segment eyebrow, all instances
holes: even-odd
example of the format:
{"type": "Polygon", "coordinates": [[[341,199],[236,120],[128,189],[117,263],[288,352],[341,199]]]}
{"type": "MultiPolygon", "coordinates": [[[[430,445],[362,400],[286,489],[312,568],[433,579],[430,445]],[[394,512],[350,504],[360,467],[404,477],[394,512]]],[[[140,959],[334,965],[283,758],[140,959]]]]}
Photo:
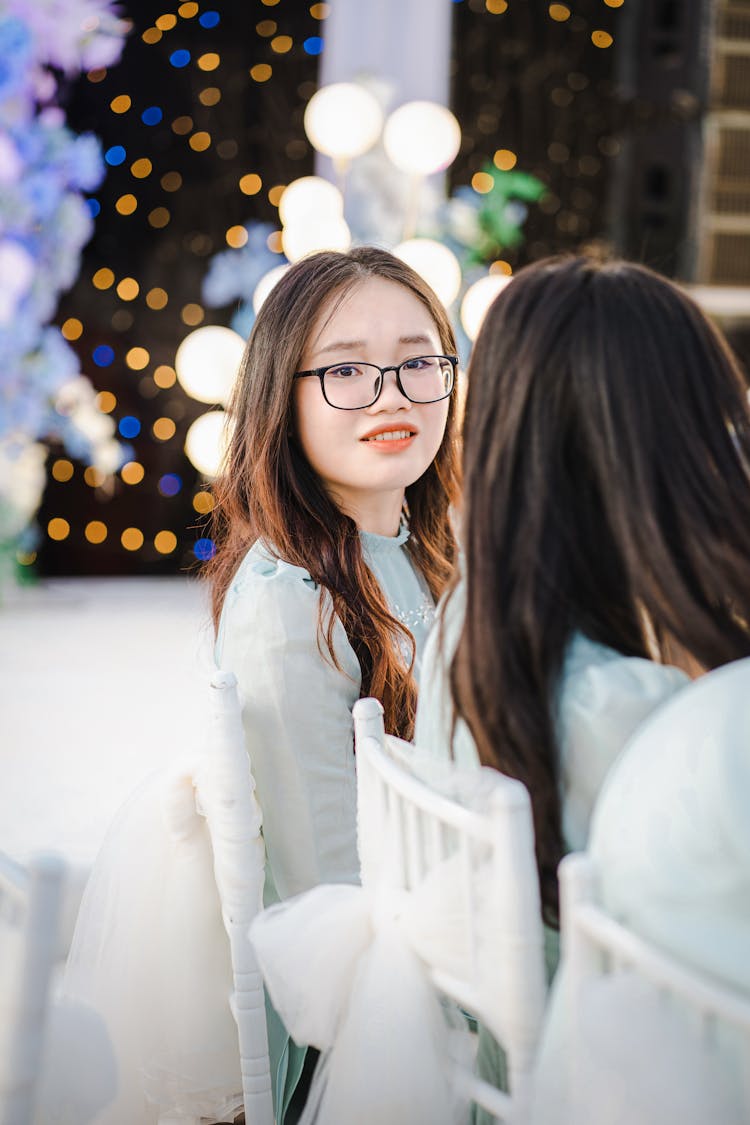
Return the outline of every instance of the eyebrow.
{"type": "MultiPolygon", "coordinates": [[[[325,346],[324,348],[318,349],[312,354],[316,355],[323,355],[334,352],[352,350],[358,348],[365,348],[367,345],[366,341],[361,340],[339,340],[325,346]]],[[[402,345],[432,345],[430,340],[425,334],[418,334],[401,336],[397,342],[402,345]]]]}

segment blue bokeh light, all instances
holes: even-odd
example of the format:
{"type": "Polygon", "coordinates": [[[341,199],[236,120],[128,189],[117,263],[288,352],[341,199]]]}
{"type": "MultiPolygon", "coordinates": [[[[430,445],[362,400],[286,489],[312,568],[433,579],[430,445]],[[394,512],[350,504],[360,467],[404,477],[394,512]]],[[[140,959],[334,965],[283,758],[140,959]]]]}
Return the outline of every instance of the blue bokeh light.
{"type": "Polygon", "coordinates": [[[176,50],[170,55],[169,60],[171,65],[176,68],[183,68],[189,64],[191,58],[190,51],[183,49],[176,50]]]}
{"type": "Polygon", "coordinates": [[[135,416],[124,416],[120,421],[118,427],[120,434],[126,438],[134,438],[140,433],[141,427],[140,421],[135,416]]]}
{"type": "Polygon", "coordinates": [[[313,36],[304,40],[303,46],[306,53],[313,56],[321,54],[324,48],[324,41],[321,37],[313,36]]]}
{"type": "Polygon", "coordinates": [[[218,25],[220,21],[220,16],[218,12],[214,10],[208,10],[199,16],[199,22],[202,27],[207,28],[212,28],[218,25]]]}
{"type": "Polygon", "coordinates": [[[182,481],[179,475],[172,473],[167,473],[162,476],[158,483],[158,489],[161,495],[169,497],[177,495],[180,491],[182,487],[182,481]]]}
{"type": "Polygon", "coordinates": [[[101,210],[101,206],[98,200],[92,197],[85,200],[86,205],[92,218],[96,218],[99,214],[101,210]]]}
{"type": "Polygon", "coordinates": [[[216,547],[214,541],[209,538],[201,538],[196,541],[193,548],[193,552],[197,559],[201,561],[207,561],[213,558],[216,552],[216,547]]]}
{"type": "Polygon", "coordinates": [[[162,121],[163,113],[161,109],[157,106],[150,106],[143,111],[141,115],[141,119],[143,123],[149,126],[157,125],[162,121]]]}
{"type": "Polygon", "coordinates": [[[104,155],[105,162],[113,167],[121,165],[126,160],[126,149],[121,145],[115,145],[107,149],[104,155]]]}
{"type": "Polygon", "coordinates": [[[100,367],[107,367],[114,361],[114,350],[108,345],[99,345],[92,351],[92,357],[95,364],[100,367]]]}

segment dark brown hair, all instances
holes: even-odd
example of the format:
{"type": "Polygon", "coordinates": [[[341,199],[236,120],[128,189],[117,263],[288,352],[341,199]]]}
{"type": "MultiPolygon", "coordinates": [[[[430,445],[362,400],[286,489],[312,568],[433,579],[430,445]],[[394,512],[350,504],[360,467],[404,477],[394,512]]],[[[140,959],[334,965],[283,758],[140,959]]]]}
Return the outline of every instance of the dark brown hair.
{"type": "MultiPolygon", "coordinates": [[[[410,667],[404,666],[400,641],[414,648],[412,635],[390,612],[376,579],[364,562],[356,523],[336,506],[313,471],[292,431],[292,379],[317,319],[328,302],[373,276],[403,285],[425,305],[436,325],[444,352],[455,353],[455,340],[446,312],[426,283],[406,264],[384,250],[363,246],[347,253],[323,252],[307,257],[290,268],[264,302],[248,341],[230,407],[233,432],[222,473],[215,483],[214,535],[218,550],[208,569],[216,627],[230,581],[249,545],[260,538],[283,560],[304,568],[330,596],[330,613],[324,616],[321,598],[320,638],[334,663],[333,629],[338,616],[358,657],[362,673],[362,695],[375,695],[383,702],[387,730],[411,738],[417,694],[410,667]]],[[[408,548],[435,598],[439,597],[451,573],[456,548],[448,510],[457,498],[458,461],[455,432],[455,402],[451,400],[445,433],[436,458],[421,478],[406,489],[410,534],[408,548]]]]}
{"type": "Polygon", "coordinates": [[[464,442],[467,614],[451,672],[455,711],[469,723],[481,760],[526,783],[532,798],[543,903],[549,918],[557,916],[556,870],[563,851],[556,730],[557,692],[566,647],[576,631],[623,654],[668,661],[672,645],[707,669],[750,654],[750,426],[746,382],[723,338],[685,293],[647,268],[622,262],[600,263],[577,258],[545,260],[520,271],[489,310],[470,360],[464,442]]]}

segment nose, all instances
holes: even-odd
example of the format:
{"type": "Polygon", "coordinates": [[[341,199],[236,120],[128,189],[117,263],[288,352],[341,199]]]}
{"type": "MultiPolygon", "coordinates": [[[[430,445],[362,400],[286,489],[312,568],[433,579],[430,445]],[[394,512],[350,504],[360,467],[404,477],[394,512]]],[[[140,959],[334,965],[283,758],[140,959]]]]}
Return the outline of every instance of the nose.
{"type": "Polygon", "coordinates": [[[392,369],[386,369],[383,374],[383,382],[380,394],[377,400],[369,409],[373,412],[385,411],[389,412],[401,409],[411,409],[411,402],[402,392],[398,386],[396,370],[392,369]]]}

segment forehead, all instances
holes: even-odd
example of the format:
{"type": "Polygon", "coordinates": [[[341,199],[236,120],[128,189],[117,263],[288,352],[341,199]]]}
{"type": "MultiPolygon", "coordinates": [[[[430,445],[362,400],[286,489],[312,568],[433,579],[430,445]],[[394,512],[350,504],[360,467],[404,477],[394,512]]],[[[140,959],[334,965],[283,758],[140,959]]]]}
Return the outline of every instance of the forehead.
{"type": "Polygon", "coordinates": [[[360,341],[364,344],[375,344],[406,337],[421,335],[439,341],[438,328],[428,308],[412,291],[402,284],[379,277],[370,277],[343,291],[332,295],[324,304],[312,327],[305,353],[317,352],[338,341],[360,341]]]}

